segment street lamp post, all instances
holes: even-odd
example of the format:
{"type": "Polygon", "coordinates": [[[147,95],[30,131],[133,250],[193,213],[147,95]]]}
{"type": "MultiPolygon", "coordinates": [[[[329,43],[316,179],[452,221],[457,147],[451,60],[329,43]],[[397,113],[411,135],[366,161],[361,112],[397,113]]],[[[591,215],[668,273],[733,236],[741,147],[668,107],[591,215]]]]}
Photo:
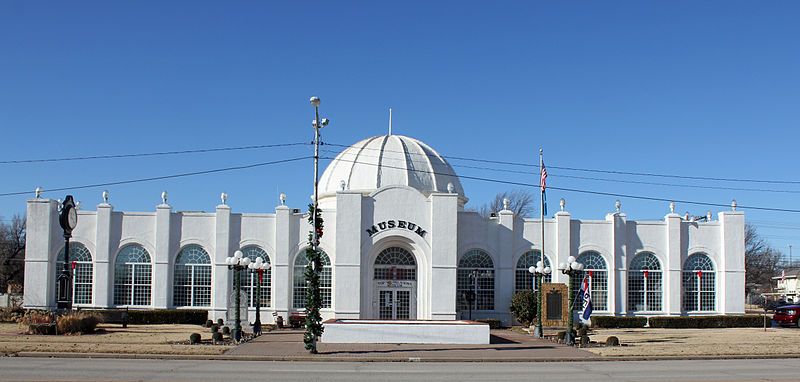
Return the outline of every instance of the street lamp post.
{"type": "Polygon", "coordinates": [[[77,224],[77,209],[72,195],[67,195],[60,207],[59,222],[63,230],[63,236],[65,240],[63,269],[57,280],[58,289],[57,304],[58,309],[64,311],[72,310],[73,290],[72,272],[70,268],[73,264],[70,261],[70,239],[77,224]]]}
{"type": "Polygon", "coordinates": [[[226,263],[229,269],[233,270],[235,287],[235,302],[236,308],[234,315],[235,324],[233,332],[233,338],[236,342],[240,342],[242,337],[241,314],[241,271],[246,270],[251,263],[250,257],[244,257],[242,251],[236,250],[233,256],[226,258],[226,263]]]}
{"type": "Polygon", "coordinates": [[[578,273],[584,269],[584,265],[577,262],[574,256],[569,256],[566,263],[559,263],[559,269],[561,272],[569,277],[568,284],[568,325],[565,337],[565,344],[570,345],[574,345],[574,337],[572,333],[573,330],[574,300],[572,282],[572,277],[578,275],[578,273]]]}
{"type": "Polygon", "coordinates": [[[534,330],[534,337],[541,338],[543,337],[542,317],[542,307],[541,288],[543,277],[553,272],[549,266],[544,267],[541,260],[536,262],[536,266],[529,267],[528,271],[534,275],[533,286],[534,291],[537,295],[537,321],[534,330]]]}
{"type": "Polygon", "coordinates": [[[268,266],[261,257],[257,257],[255,261],[250,263],[248,267],[250,271],[257,274],[257,280],[255,298],[255,303],[256,313],[255,320],[253,326],[253,331],[254,335],[261,335],[260,303],[261,297],[261,286],[263,279],[263,275],[265,270],[268,266]]]}

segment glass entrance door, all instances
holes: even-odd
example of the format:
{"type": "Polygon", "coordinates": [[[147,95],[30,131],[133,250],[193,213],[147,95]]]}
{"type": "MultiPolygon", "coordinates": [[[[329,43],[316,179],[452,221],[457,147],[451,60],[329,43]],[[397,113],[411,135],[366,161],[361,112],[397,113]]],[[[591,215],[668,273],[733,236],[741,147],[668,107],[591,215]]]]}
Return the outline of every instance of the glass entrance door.
{"type": "Polygon", "coordinates": [[[379,319],[386,320],[396,320],[401,319],[405,320],[410,318],[411,300],[411,289],[381,289],[378,291],[379,295],[379,319]]]}

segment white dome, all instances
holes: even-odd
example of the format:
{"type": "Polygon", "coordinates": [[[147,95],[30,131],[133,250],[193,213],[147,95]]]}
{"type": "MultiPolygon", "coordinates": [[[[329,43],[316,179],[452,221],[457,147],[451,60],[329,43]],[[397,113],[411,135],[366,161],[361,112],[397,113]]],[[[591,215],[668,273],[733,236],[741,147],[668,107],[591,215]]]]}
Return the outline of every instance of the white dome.
{"type": "Polygon", "coordinates": [[[319,184],[319,192],[323,195],[340,191],[343,180],[347,190],[370,192],[389,185],[402,185],[416,189],[427,195],[433,192],[448,193],[448,183],[453,184],[452,192],[464,197],[463,189],[458,177],[446,160],[427,144],[410,137],[399,135],[384,135],[367,138],[349,147],[336,156],[324,171],[319,184]]]}

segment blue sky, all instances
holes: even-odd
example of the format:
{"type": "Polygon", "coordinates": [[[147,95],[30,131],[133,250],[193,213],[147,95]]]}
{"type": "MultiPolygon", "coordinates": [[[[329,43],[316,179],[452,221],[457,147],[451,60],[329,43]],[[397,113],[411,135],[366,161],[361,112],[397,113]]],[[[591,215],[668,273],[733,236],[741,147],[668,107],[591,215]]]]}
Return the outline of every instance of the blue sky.
{"type": "MultiPolygon", "coordinates": [[[[322,97],[322,114],[333,121],[322,135],[328,143],[347,144],[386,132],[388,107],[394,110],[394,132],[423,140],[445,155],[536,164],[538,147],[544,148],[547,165],[554,166],[715,177],[800,181],[796,156],[800,97],[799,3],[790,1],[558,2],[156,2],[47,2],[5,1],[0,4],[0,125],[3,134],[1,160],[83,156],[311,141],[309,95],[322,97]]],[[[87,209],[98,203],[103,189],[109,189],[112,204],[119,210],[153,210],[165,189],[175,210],[212,210],[225,190],[235,211],[273,212],[278,192],[286,192],[289,204],[302,209],[311,193],[311,160],[294,163],[192,177],[72,191],[87,209]]],[[[248,164],[311,155],[309,145],[209,154],[27,164],[0,164],[0,193],[106,182],[248,164]]],[[[742,205],[799,209],[800,184],[770,184],[699,181],[574,172],[550,168],[550,186],[728,204],[733,197],[742,205]],[[688,186],[770,189],[781,192],[707,189],[688,186]],[[670,182],[673,186],[626,183],[620,181],[670,182]],[[573,179],[566,175],[616,180],[573,179]]],[[[785,251],[792,243],[800,253],[800,214],[746,210],[747,216],[776,247],[785,251]]],[[[611,210],[616,198],[550,190],[550,212],[563,196],[574,217],[598,220],[611,210]]],[[[624,211],[633,219],[660,219],[668,212],[667,203],[621,198],[624,211]]],[[[470,204],[476,207],[510,185],[463,180],[470,204]]],[[[534,183],[538,176],[458,167],[475,163],[452,161],[458,174],[534,183]]],[[[24,211],[27,195],[0,197],[0,214],[5,218],[24,211]]],[[[678,211],[701,215],[721,208],[677,204],[678,211]]],[[[45,195],[61,199],[66,191],[45,195]]],[[[525,169],[485,164],[488,168],[525,169]]]]}

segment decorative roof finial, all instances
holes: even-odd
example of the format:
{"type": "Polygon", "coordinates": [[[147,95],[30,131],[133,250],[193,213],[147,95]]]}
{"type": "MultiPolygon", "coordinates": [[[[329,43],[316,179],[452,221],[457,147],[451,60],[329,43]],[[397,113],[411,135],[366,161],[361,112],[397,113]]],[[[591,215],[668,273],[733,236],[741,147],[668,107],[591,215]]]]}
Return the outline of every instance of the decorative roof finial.
{"type": "Polygon", "coordinates": [[[162,203],[165,204],[167,204],[167,199],[168,195],[167,191],[163,191],[161,194],[162,203]]]}
{"type": "Polygon", "coordinates": [[[566,204],[566,200],[563,198],[561,198],[559,202],[560,206],[560,209],[562,212],[565,211],[566,204]]]}
{"type": "Polygon", "coordinates": [[[453,193],[454,191],[454,186],[452,182],[448,182],[447,187],[448,194],[449,193],[453,193]]]}
{"type": "Polygon", "coordinates": [[[622,205],[620,200],[618,198],[615,202],[615,208],[617,213],[620,213],[621,211],[621,205],[622,205]]]}
{"type": "Polygon", "coordinates": [[[221,201],[223,205],[227,205],[228,194],[226,192],[222,192],[220,196],[221,201]]]}
{"type": "Polygon", "coordinates": [[[281,204],[281,205],[285,205],[286,198],[286,194],[284,193],[280,193],[279,196],[279,200],[281,204]]]}
{"type": "Polygon", "coordinates": [[[673,214],[675,213],[675,203],[673,200],[672,203],[671,201],[669,205],[670,211],[670,213],[673,214]]]}
{"type": "Polygon", "coordinates": [[[710,222],[711,221],[712,221],[713,216],[711,211],[709,210],[708,212],[707,210],[706,221],[710,222]]]}
{"type": "Polygon", "coordinates": [[[75,208],[76,210],[80,210],[81,204],[80,200],[79,202],[78,200],[75,204],[75,208]]]}
{"type": "Polygon", "coordinates": [[[342,180],[341,179],[340,184],[341,191],[345,191],[346,189],[346,185],[347,185],[346,181],[342,180]]]}
{"type": "Polygon", "coordinates": [[[736,211],[737,205],[737,203],[735,199],[733,199],[731,203],[731,205],[732,211],[736,211]]]}
{"type": "Polygon", "coordinates": [[[102,195],[103,203],[108,204],[109,196],[109,192],[106,190],[105,189],[102,193],[102,195]]]}
{"type": "Polygon", "coordinates": [[[44,189],[41,187],[37,187],[35,190],[35,198],[37,199],[41,198],[41,194],[43,193],[44,189]]]}
{"type": "Polygon", "coordinates": [[[503,210],[508,210],[509,208],[510,200],[508,198],[504,198],[502,201],[503,205],[503,210]]]}

